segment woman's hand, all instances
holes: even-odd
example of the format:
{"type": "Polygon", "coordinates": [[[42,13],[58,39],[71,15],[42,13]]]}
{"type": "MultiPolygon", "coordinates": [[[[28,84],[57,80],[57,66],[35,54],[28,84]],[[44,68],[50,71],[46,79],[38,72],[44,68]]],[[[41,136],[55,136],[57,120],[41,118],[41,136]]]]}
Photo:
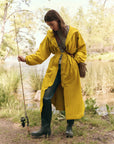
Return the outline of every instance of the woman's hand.
{"type": "Polygon", "coordinates": [[[18,61],[26,62],[25,58],[22,56],[18,56],[18,61]]]}

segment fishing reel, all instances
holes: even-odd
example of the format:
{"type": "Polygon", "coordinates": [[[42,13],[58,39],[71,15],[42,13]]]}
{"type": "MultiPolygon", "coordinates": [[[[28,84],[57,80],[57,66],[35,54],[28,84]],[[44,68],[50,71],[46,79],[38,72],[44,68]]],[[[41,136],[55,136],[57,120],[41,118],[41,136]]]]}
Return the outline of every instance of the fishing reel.
{"type": "Polygon", "coordinates": [[[25,118],[23,117],[21,117],[21,121],[20,119],[22,127],[25,127],[25,118]]]}
{"type": "Polygon", "coordinates": [[[27,127],[29,127],[29,120],[27,115],[25,120],[25,117],[21,117],[21,119],[20,119],[22,127],[25,127],[25,123],[27,123],[27,127]]]}

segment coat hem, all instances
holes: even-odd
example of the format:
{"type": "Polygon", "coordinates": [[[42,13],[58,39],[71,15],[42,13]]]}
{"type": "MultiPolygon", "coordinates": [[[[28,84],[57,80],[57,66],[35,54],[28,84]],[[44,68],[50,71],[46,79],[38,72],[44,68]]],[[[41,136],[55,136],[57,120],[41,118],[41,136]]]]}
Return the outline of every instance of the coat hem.
{"type": "Polygon", "coordinates": [[[84,115],[85,114],[81,114],[79,115],[72,115],[66,116],[66,119],[68,120],[75,119],[73,120],[77,119],[81,119],[84,115]]]}

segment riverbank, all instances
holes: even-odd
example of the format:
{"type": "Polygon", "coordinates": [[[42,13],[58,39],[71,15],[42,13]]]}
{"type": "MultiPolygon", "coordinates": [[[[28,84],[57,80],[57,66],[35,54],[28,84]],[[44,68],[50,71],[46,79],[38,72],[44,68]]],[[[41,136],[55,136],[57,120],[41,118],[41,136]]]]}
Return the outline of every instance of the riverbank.
{"type": "MultiPolygon", "coordinates": [[[[73,128],[74,136],[73,138],[66,138],[64,133],[66,128],[66,120],[63,119],[59,120],[57,119],[57,115],[53,115],[52,123],[51,125],[52,131],[52,135],[48,138],[41,137],[40,139],[32,139],[29,135],[28,137],[26,126],[25,128],[21,127],[21,125],[20,123],[12,122],[11,118],[0,118],[0,144],[43,144],[113,144],[114,142],[114,124],[111,123],[111,120],[109,116],[99,117],[101,116],[95,115],[89,115],[87,114],[80,120],[75,121],[73,128]]],[[[30,129],[30,131],[38,130],[40,127],[41,126],[31,126],[30,129]]],[[[37,124],[40,125],[40,122],[38,118],[37,124]]],[[[113,117],[114,119],[114,115],[112,115],[113,117]]]]}
{"type": "MultiPolygon", "coordinates": [[[[20,123],[20,119],[24,114],[24,108],[22,98],[22,92],[20,80],[19,69],[18,62],[16,63],[11,62],[12,66],[8,61],[1,66],[0,73],[0,132],[0,144],[16,144],[20,143],[25,144],[38,144],[36,143],[45,144],[57,144],[55,143],[66,144],[114,144],[114,114],[113,116],[114,108],[114,96],[113,98],[114,90],[113,84],[114,76],[114,69],[113,65],[114,61],[110,60],[103,62],[105,61],[98,59],[93,60],[95,61],[87,61],[88,72],[87,73],[86,78],[82,79],[81,80],[83,97],[85,102],[86,108],[86,112],[84,117],[80,120],[76,120],[73,128],[74,136],[72,139],[67,139],[64,134],[66,127],[66,121],[64,115],[61,115],[61,113],[56,113],[56,110],[53,115],[52,124],[52,136],[48,139],[42,138],[35,140],[31,139],[27,134],[26,128],[22,128],[20,123]],[[100,108],[101,105],[104,108],[99,112],[97,106],[100,108]]],[[[31,66],[31,67],[27,65],[22,63],[23,77],[25,97],[27,108],[27,112],[30,122],[30,129],[31,131],[40,129],[40,114],[37,103],[32,103],[37,90],[41,87],[42,78],[39,79],[40,71],[37,66],[31,66]]],[[[41,73],[42,75],[42,70],[41,73]]]]}

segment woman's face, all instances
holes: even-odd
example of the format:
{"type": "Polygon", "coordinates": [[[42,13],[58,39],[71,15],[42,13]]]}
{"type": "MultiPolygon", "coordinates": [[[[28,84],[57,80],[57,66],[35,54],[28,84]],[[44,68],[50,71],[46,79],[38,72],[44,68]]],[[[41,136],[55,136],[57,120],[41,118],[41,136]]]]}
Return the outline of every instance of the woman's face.
{"type": "Polygon", "coordinates": [[[49,26],[50,26],[51,29],[55,31],[58,31],[59,30],[59,26],[57,21],[53,20],[54,21],[47,22],[45,23],[49,26]]]}

